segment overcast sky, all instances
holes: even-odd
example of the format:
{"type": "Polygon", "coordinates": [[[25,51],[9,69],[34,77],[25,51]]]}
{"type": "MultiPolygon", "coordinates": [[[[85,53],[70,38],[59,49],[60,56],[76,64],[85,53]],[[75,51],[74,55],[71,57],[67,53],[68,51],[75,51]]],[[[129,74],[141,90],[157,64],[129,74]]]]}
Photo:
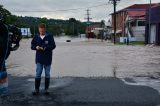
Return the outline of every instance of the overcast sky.
{"type": "MultiPolygon", "coordinates": [[[[91,15],[93,21],[107,20],[109,18],[109,14],[114,11],[111,3],[108,3],[109,0],[0,0],[0,4],[1,4],[15,15],[22,16],[27,16],[44,17],[58,19],[68,19],[72,17],[73,17],[79,20],[84,21],[85,16],[87,7],[93,7],[89,9],[92,11],[90,11],[91,15]],[[78,10],[64,11],[56,11],[58,10],[75,9],[78,8],[82,8],[78,10]],[[21,11],[37,11],[35,12],[19,12],[21,11]],[[45,12],[47,11],[53,11],[51,12],[45,12]]],[[[117,10],[121,9],[133,4],[148,3],[149,3],[150,0],[122,0],[118,3],[117,8],[117,10]]],[[[160,0],[152,0],[152,2],[156,3],[160,2],[160,0]]]]}

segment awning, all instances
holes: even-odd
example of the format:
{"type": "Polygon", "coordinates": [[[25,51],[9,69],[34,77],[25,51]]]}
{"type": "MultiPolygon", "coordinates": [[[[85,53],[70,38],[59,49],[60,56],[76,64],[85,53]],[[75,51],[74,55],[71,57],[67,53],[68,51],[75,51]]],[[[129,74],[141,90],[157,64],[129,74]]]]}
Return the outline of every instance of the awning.
{"type": "Polygon", "coordinates": [[[127,12],[129,17],[133,19],[140,19],[144,20],[146,15],[146,11],[129,11],[127,12]]]}

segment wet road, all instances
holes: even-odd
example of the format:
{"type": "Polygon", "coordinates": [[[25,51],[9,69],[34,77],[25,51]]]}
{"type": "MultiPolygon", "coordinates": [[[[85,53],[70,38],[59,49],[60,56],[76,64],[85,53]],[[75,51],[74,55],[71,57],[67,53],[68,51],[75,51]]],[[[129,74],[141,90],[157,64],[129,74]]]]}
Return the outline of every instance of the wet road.
{"type": "Polygon", "coordinates": [[[32,87],[34,84],[33,79],[35,79],[30,76],[24,77],[16,77],[10,76],[9,79],[12,83],[8,84],[11,90],[9,95],[7,96],[3,96],[1,101],[0,99],[1,105],[2,106],[158,106],[159,103],[160,105],[160,97],[159,93],[155,89],[145,86],[137,86],[129,85],[125,84],[122,80],[115,78],[89,78],[71,77],[55,78],[51,80],[51,85],[50,89],[51,93],[48,97],[43,95],[43,90],[44,82],[42,82],[42,87],[41,94],[38,96],[33,96],[31,95],[32,87]]]}
{"type": "Polygon", "coordinates": [[[66,43],[65,40],[69,38],[55,38],[57,47],[53,55],[53,62],[51,76],[55,79],[52,79],[51,90],[53,94],[49,97],[45,97],[42,95],[37,98],[31,96],[30,93],[32,91],[34,83],[35,65],[34,60],[35,56],[35,52],[30,50],[30,39],[26,39],[22,41],[19,51],[13,52],[7,61],[8,72],[10,75],[10,84],[11,91],[9,96],[3,97],[7,100],[2,103],[8,103],[8,105],[15,103],[15,105],[21,105],[22,103],[26,103],[26,105],[33,105],[37,104],[43,106],[46,102],[50,105],[54,104],[58,106],[111,106],[157,106],[160,102],[160,95],[159,97],[160,89],[160,47],[138,46],[130,46],[114,45],[111,43],[105,42],[101,42],[98,40],[92,40],[88,41],[84,39],[72,39],[72,43],[66,43]]]}

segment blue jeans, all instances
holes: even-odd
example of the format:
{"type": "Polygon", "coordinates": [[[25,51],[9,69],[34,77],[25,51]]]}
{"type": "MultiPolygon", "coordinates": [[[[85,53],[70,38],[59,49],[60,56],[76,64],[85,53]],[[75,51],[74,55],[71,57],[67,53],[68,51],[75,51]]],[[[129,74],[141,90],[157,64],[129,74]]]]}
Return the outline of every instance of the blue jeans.
{"type": "Polygon", "coordinates": [[[0,72],[0,95],[3,94],[9,93],[8,92],[8,81],[7,74],[5,66],[5,65],[4,63],[3,68],[1,68],[2,64],[1,62],[0,65],[0,69],[1,67],[0,72]],[[1,71],[1,69],[2,69],[2,70],[1,71]]]}
{"type": "Polygon", "coordinates": [[[41,78],[41,75],[43,71],[43,67],[45,70],[45,78],[50,78],[50,73],[51,65],[45,65],[38,63],[36,65],[36,78],[41,78]]]}

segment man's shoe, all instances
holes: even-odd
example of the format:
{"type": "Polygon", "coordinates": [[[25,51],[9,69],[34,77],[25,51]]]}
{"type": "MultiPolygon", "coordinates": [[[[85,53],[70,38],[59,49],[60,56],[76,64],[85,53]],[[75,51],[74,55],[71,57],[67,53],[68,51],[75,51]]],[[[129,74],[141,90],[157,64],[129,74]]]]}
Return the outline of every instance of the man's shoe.
{"type": "Polygon", "coordinates": [[[45,78],[45,90],[48,90],[49,88],[50,78],[45,78]]]}
{"type": "Polygon", "coordinates": [[[44,92],[45,95],[49,95],[50,94],[47,88],[44,92]]]}
{"type": "Polygon", "coordinates": [[[41,79],[42,78],[35,78],[35,91],[32,92],[32,95],[37,96],[35,95],[39,95],[39,90],[41,79]]]}
{"type": "Polygon", "coordinates": [[[39,90],[36,90],[32,92],[32,95],[35,96],[39,95],[39,90]]]}

